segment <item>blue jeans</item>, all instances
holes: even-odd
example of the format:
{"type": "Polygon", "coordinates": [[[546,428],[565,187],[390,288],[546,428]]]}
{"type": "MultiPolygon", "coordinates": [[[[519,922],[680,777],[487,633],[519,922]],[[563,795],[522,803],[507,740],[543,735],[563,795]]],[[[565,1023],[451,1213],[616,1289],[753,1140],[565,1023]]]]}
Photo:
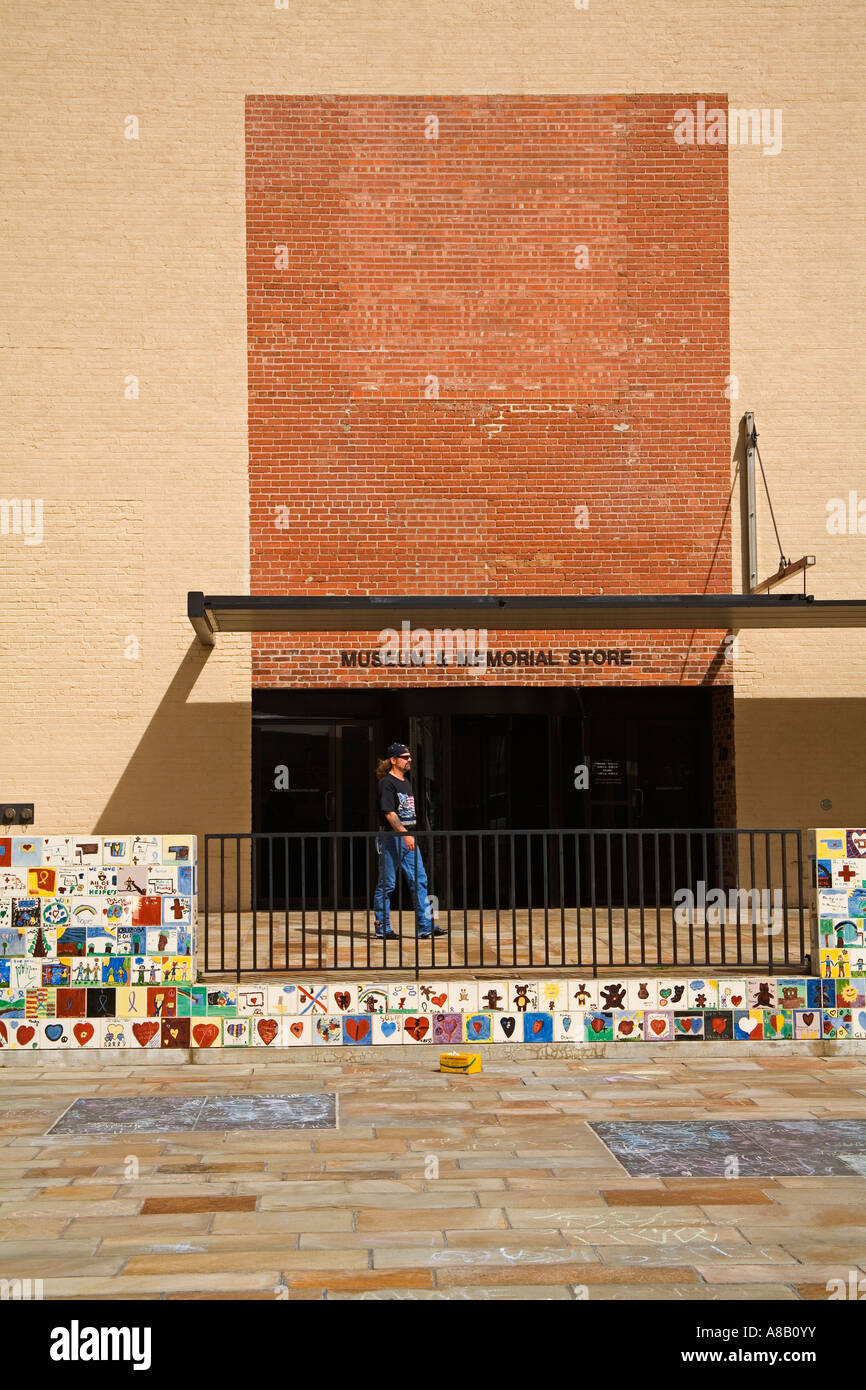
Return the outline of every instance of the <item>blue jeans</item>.
{"type": "Polygon", "coordinates": [[[415,910],[417,936],[431,935],[433,928],[433,920],[428,894],[427,876],[419,847],[411,851],[406,848],[404,838],[396,834],[384,834],[376,841],[380,856],[379,873],[373,904],[377,933],[389,930],[390,896],[396,885],[398,871],[401,867],[409,883],[415,910]]]}

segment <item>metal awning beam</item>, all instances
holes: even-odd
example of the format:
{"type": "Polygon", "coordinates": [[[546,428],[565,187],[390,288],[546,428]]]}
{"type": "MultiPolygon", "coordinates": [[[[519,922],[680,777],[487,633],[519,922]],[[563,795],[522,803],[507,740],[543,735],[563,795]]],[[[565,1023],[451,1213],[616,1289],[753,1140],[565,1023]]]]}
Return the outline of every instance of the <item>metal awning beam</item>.
{"type": "Polygon", "coordinates": [[[210,596],[191,591],[188,595],[188,615],[201,643],[212,647],[218,632],[376,632],[408,622],[412,628],[563,631],[618,630],[708,630],[857,628],[866,626],[866,599],[816,600],[813,596],[796,594],[768,595],[532,596],[210,596]]]}

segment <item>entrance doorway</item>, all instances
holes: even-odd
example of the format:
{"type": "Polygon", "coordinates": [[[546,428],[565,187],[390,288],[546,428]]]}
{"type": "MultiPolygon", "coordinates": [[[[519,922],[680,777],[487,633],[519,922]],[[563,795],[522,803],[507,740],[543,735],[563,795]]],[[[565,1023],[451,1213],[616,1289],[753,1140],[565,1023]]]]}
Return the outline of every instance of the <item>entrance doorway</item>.
{"type": "MultiPolygon", "coordinates": [[[[253,830],[265,835],[306,834],[301,863],[289,865],[264,842],[257,844],[257,879],[277,907],[285,904],[286,883],[303,880],[305,893],[342,906],[365,899],[377,868],[360,836],[377,828],[375,763],[393,739],[407,742],[413,753],[413,781],[422,829],[441,831],[624,829],[676,829],[713,826],[711,692],[707,689],[617,688],[533,690],[494,687],[485,689],[426,689],[374,691],[260,691],[253,696],[253,830]],[[315,839],[337,833],[340,841],[315,839]]],[[[660,869],[667,879],[665,839],[661,838],[660,869]]]]}

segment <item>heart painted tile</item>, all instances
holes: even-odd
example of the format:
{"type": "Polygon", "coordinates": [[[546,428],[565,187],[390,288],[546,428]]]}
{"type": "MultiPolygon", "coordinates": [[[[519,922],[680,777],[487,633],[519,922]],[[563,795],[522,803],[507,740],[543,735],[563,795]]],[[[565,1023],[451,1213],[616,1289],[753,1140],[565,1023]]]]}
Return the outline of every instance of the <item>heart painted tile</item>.
{"type": "Polygon", "coordinates": [[[704,1015],[704,1039],[711,1041],[732,1040],[734,1019],[732,1010],[707,1010],[704,1015]]]}
{"type": "Polygon", "coordinates": [[[463,1023],[463,1041],[469,1044],[479,1044],[491,1042],[493,1014],[483,1012],[476,1012],[462,1015],[463,1023]]]}
{"type": "Polygon", "coordinates": [[[355,1014],[342,1017],[342,1039],[343,1045],[358,1046],[371,1046],[373,1041],[373,1029],[374,1017],[369,1014],[355,1014]]]}
{"type": "Polygon", "coordinates": [[[99,1026],[99,1040],[98,1045],[103,1049],[112,1050],[129,1049],[134,1046],[138,1046],[134,1041],[132,1033],[132,1021],[125,1019],[103,1020],[99,1026]]]}
{"type": "Polygon", "coordinates": [[[601,1042],[613,1040],[613,1018],[610,1012],[587,1011],[584,1016],[584,1033],[586,1042],[601,1042]]]}
{"type": "Polygon", "coordinates": [[[403,1016],[376,1015],[370,1015],[373,1027],[373,1045],[400,1045],[404,1042],[403,1033],[403,1016]]]}
{"type": "Polygon", "coordinates": [[[819,1039],[822,1035],[822,1015],[819,1009],[794,1010],[793,1017],[793,1035],[795,1039],[819,1039]]]}
{"type": "Polygon", "coordinates": [[[267,1047],[277,1051],[282,1044],[282,1031],[285,1019],[275,1016],[265,1015],[252,1020],[251,1029],[251,1037],[253,1045],[257,1047],[267,1047]]]}
{"type": "Polygon", "coordinates": [[[554,1041],[574,1043],[580,1045],[584,1040],[584,1010],[570,1010],[557,1012],[553,1014],[554,1036],[554,1041]]]}
{"type": "Polygon", "coordinates": [[[643,1041],[643,1033],[644,1011],[618,1011],[613,1014],[614,1036],[614,1041],[643,1041]]]}
{"type": "Polygon", "coordinates": [[[523,1033],[522,1022],[524,1014],[496,1012],[491,1015],[492,1021],[491,1042],[496,1043],[522,1042],[523,1033]]]}
{"type": "Polygon", "coordinates": [[[549,1043],[554,1041],[553,1020],[553,1013],[537,1011],[524,1013],[522,1017],[523,1027],[523,1043],[549,1043]]]}
{"type": "Polygon", "coordinates": [[[310,1016],[302,1017],[287,1016],[283,1020],[284,1025],[283,1034],[283,1042],[285,1046],[309,1046],[313,1044],[313,1037],[314,1021],[310,1016]]]}
{"type": "Polygon", "coordinates": [[[161,1048],[179,1049],[190,1047],[190,1028],[191,1020],[187,1018],[162,1018],[161,1023],[161,1048]]]}
{"type": "Polygon", "coordinates": [[[463,1015],[451,1012],[442,1012],[432,1014],[433,1030],[433,1043],[449,1046],[463,1041],[463,1015]]]}
{"type": "Polygon", "coordinates": [[[665,1012],[671,1010],[687,1008],[687,1001],[688,981],[684,979],[673,979],[669,977],[665,977],[659,980],[658,989],[659,1010],[665,1012]]]}
{"type": "Polygon", "coordinates": [[[244,1018],[230,1019],[226,1018],[222,1020],[223,1047],[244,1047],[250,1045],[250,1036],[251,1018],[244,1018]]]}
{"type": "Polygon", "coordinates": [[[702,1011],[688,1011],[674,1010],[674,1042],[702,1040],[704,1036],[704,1015],[702,1011]]]}
{"type": "Polygon", "coordinates": [[[191,1027],[191,1043],[193,1047],[204,1048],[218,1048],[222,1046],[222,1028],[219,1020],[193,1019],[191,1027]]]}
{"type": "Polygon", "coordinates": [[[72,1023],[79,1020],[71,1019],[64,1020],[44,1020],[40,1022],[39,1027],[38,1044],[40,1049],[59,1050],[75,1046],[71,1034],[72,1023]]]}
{"type": "Polygon", "coordinates": [[[426,1044],[432,1042],[432,1017],[426,1014],[410,1015],[397,1015],[402,1020],[403,1032],[402,1041],[407,1044],[426,1044]]]}
{"type": "Polygon", "coordinates": [[[35,1020],[7,1019],[4,1024],[9,1031],[9,1045],[12,1050],[36,1050],[39,1046],[41,1021],[35,1020]]]}
{"type": "Polygon", "coordinates": [[[734,1028],[733,1032],[734,1040],[749,1041],[763,1040],[763,1014],[761,1010],[749,1011],[734,1010],[734,1028]]]}
{"type": "Polygon", "coordinates": [[[843,1040],[852,1037],[853,1021],[852,1011],[841,1009],[823,1010],[822,1019],[822,1037],[826,1040],[843,1040]]]}
{"type": "Polygon", "coordinates": [[[673,1040],[673,1029],[674,1021],[672,1012],[644,1011],[644,1040],[649,1042],[673,1040]]]}
{"type": "Polygon", "coordinates": [[[330,1015],[345,1015],[358,1011],[358,1004],[357,999],[358,989],[356,984],[348,983],[328,985],[328,1011],[330,1015]]]}
{"type": "Polygon", "coordinates": [[[860,1039],[866,1038],[866,1009],[862,1008],[856,1008],[851,1010],[852,1018],[850,1037],[860,1039]]]}

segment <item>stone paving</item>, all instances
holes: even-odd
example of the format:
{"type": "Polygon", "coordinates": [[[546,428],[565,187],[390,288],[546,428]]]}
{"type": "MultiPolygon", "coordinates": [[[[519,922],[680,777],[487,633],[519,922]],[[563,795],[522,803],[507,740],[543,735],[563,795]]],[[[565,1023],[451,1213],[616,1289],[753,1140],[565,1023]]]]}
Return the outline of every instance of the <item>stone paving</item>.
{"type": "Polygon", "coordinates": [[[316,1063],[246,1060],[230,1065],[99,1066],[7,1068],[2,1076],[0,1167],[0,1278],[42,1279],[45,1298],[118,1299],[617,1299],[696,1300],[827,1299],[827,1280],[866,1275],[866,1176],[630,1177],[589,1127],[588,1121],[859,1119],[866,1117],[866,1056],[742,1055],[741,1044],[706,1049],[575,1060],[484,1055],[481,1075],[452,1078],[438,1073],[432,1048],[390,1065],[347,1059],[316,1063]],[[335,1131],[210,1131],[48,1136],[46,1132],[78,1096],[182,1098],[336,1092],[340,1127],[335,1131]]]}

